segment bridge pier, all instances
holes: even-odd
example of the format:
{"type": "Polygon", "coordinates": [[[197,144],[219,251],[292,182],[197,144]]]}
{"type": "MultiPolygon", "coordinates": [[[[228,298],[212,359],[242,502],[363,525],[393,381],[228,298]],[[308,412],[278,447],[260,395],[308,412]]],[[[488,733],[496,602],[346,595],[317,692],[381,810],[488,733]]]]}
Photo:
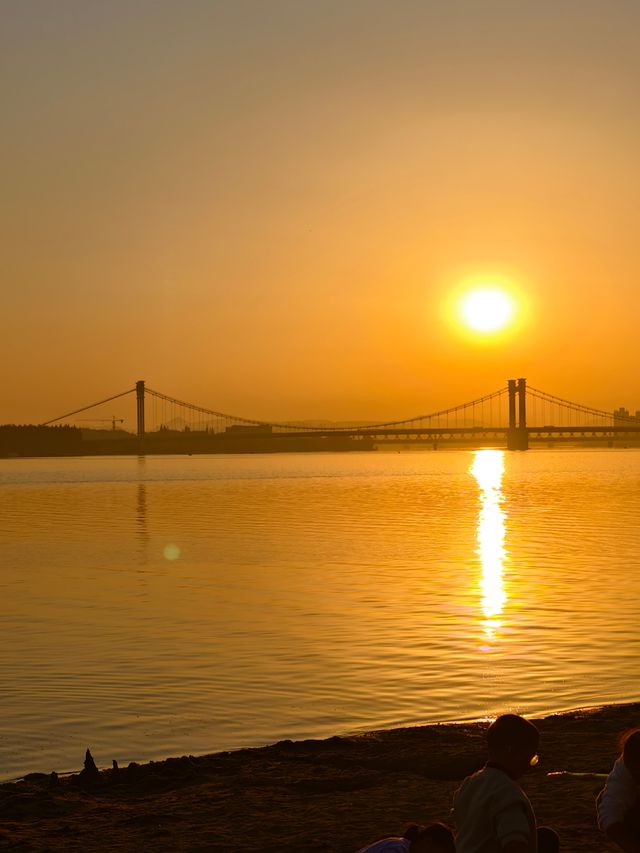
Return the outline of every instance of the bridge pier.
{"type": "Polygon", "coordinates": [[[520,378],[517,380],[508,380],[509,424],[509,428],[507,438],[507,448],[510,450],[527,450],[529,445],[528,438],[528,432],[526,426],[526,378],[520,378]],[[516,395],[518,399],[517,412],[517,421],[516,418],[516,395]]]}
{"type": "Polygon", "coordinates": [[[138,380],[136,384],[137,414],[137,436],[139,440],[144,439],[145,435],[145,380],[138,380]]]}

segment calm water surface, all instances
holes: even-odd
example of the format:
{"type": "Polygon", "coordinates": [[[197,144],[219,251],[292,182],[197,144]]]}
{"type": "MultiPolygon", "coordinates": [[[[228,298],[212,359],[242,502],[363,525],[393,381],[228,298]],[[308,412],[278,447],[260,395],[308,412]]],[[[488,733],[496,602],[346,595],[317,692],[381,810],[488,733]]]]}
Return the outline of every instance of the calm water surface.
{"type": "Polygon", "coordinates": [[[528,714],[640,698],[640,596],[636,593],[640,554],[640,450],[554,450],[507,453],[501,451],[240,456],[0,460],[0,596],[0,777],[7,779],[29,772],[78,769],[88,745],[101,765],[262,744],[284,738],[320,737],[372,728],[483,717],[509,709],[528,714]]]}

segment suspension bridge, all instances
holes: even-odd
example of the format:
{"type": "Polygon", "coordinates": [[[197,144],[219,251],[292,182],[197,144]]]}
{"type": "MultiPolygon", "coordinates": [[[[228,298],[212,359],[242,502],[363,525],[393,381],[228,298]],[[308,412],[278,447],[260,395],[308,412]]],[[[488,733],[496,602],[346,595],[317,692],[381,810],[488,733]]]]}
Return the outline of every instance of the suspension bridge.
{"type": "Polygon", "coordinates": [[[621,442],[640,441],[640,411],[631,416],[624,408],[611,412],[567,400],[527,385],[526,378],[508,380],[505,386],[475,399],[441,410],[404,419],[379,423],[273,422],[232,415],[181,400],[150,388],[143,379],[127,390],[44,422],[42,426],[61,424],[86,427],[89,422],[110,424],[112,433],[111,452],[117,451],[113,440],[130,443],[126,446],[133,452],[132,439],[136,438],[136,452],[225,452],[326,449],[370,449],[389,443],[408,445],[430,444],[434,449],[441,445],[462,444],[469,446],[503,446],[512,450],[527,450],[532,443],[589,442],[611,446],[621,442]],[[124,405],[126,398],[136,407],[130,419],[111,414],[107,417],[86,418],[88,412],[106,414],[105,405],[114,408],[124,405]],[[130,420],[136,427],[128,431],[115,427],[130,420]]]}

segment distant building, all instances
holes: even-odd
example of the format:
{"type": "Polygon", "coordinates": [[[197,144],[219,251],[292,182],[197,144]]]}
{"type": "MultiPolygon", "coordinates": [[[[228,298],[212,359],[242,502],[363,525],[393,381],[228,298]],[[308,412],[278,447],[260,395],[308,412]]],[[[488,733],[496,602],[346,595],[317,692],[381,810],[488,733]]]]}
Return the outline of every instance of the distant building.
{"type": "Polygon", "coordinates": [[[626,424],[632,424],[635,426],[636,421],[640,422],[640,410],[637,410],[633,416],[626,407],[621,407],[613,411],[614,425],[622,426],[626,424]]]}

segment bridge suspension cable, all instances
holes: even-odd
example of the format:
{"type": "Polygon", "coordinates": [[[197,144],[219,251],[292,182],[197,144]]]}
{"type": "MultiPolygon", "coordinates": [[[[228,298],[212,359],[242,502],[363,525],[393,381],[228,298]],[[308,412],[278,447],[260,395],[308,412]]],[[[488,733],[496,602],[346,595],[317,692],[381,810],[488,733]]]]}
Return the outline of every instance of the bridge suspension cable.
{"type": "MultiPolygon", "coordinates": [[[[579,413],[599,417],[603,417],[609,420],[614,419],[614,413],[587,406],[564,399],[532,387],[528,386],[526,392],[532,396],[555,405],[563,407],[579,413]]],[[[630,416],[615,415],[616,420],[623,420],[636,421],[637,419],[630,416]]]]}
{"type": "Polygon", "coordinates": [[[49,420],[42,423],[41,426],[45,426],[70,417],[88,410],[95,407],[130,394],[135,393],[135,387],[126,391],[101,400],[55,418],[49,420]]]}
{"type": "Polygon", "coordinates": [[[166,402],[184,407],[197,412],[219,418],[250,425],[290,430],[311,432],[320,431],[324,433],[333,432],[349,431],[355,429],[363,429],[372,430],[412,424],[421,421],[447,416],[501,397],[507,393],[507,388],[502,388],[491,393],[459,405],[428,414],[419,415],[409,418],[379,423],[353,424],[346,426],[312,426],[293,423],[263,421],[224,413],[186,402],[154,390],[146,386],[146,393],[166,402]]]}

